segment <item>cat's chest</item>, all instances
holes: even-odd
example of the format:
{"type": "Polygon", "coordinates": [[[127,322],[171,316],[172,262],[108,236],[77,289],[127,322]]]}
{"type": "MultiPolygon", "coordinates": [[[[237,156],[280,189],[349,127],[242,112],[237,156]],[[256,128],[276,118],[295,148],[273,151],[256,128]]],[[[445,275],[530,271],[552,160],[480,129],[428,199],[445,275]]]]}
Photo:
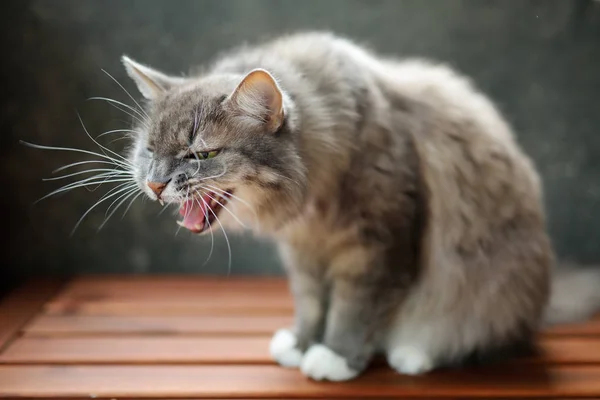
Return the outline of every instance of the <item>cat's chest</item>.
{"type": "Polygon", "coordinates": [[[349,231],[348,227],[340,225],[336,217],[336,208],[322,201],[315,200],[307,203],[303,213],[286,227],[283,233],[278,239],[284,241],[289,245],[305,254],[309,254],[319,258],[326,259],[331,252],[343,241],[347,239],[349,235],[349,231]]]}

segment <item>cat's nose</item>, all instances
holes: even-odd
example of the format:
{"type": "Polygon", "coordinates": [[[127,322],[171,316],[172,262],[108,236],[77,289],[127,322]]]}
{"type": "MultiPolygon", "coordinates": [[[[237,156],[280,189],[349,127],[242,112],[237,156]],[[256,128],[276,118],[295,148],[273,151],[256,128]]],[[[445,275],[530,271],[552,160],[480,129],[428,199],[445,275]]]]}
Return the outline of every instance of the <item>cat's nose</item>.
{"type": "Polygon", "coordinates": [[[168,182],[153,182],[149,181],[148,180],[147,185],[156,195],[160,200],[160,198],[161,194],[167,185],[168,182]]]}

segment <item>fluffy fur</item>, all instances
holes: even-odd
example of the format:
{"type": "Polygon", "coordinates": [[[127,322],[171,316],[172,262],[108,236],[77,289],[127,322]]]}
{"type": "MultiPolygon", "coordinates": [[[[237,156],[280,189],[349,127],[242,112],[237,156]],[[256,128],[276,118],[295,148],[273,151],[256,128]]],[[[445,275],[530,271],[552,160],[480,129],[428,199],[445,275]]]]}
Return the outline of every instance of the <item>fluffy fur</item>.
{"type": "Polygon", "coordinates": [[[545,225],[540,180],[533,165],[515,141],[510,128],[489,99],[449,67],[420,60],[400,61],[382,58],[345,39],[321,32],[287,36],[258,46],[234,49],[201,73],[180,78],[170,77],[124,57],[126,68],[148,101],[148,118],[130,156],[141,188],[154,200],[158,196],[145,185],[149,181],[166,183],[161,200],[174,203],[218,189],[235,193],[218,219],[231,230],[239,226],[233,214],[259,234],[271,237],[278,241],[296,304],[296,326],[276,332],[271,345],[272,356],[286,367],[297,367],[313,379],[346,380],[358,376],[377,352],[385,353],[391,366],[402,373],[416,374],[529,340],[541,323],[545,311],[549,321],[588,317],[599,304],[597,272],[578,279],[572,270],[554,283],[564,298],[552,297],[548,310],[553,256],[545,225]],[[216,157],[205,160],[186,159],[185,154],[216,149],[220,151],[216,157]],[[576,284],[578,289],[564,288],[564,284],[576,284]]]}

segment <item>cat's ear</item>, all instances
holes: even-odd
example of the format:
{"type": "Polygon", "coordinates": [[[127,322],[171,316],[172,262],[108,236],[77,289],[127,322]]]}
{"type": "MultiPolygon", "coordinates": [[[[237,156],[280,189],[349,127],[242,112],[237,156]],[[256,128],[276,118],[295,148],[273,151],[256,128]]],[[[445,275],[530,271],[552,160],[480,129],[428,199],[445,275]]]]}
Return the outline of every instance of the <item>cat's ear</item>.
{"type": "Polygon", "coordinates": [[[261,69],[255,69],[248,73],[239,84],[230,97],[235,107],[244,114],[265,125],[268,131],[272,133],[276,132],[281,126],[284,120],[284,115],[283,94],[277,83],[271,74],[265,70],[261,69]]]}
{"type": "Polygon", "coordinates": [[[126,56],[122,56],[122,61],[129,76],[133,79],[142,95],[149,100],[154,99],[162,93],[184,82],[184,78],[176,77],[171,77],[151,68],[136,62],[126,56]]]}

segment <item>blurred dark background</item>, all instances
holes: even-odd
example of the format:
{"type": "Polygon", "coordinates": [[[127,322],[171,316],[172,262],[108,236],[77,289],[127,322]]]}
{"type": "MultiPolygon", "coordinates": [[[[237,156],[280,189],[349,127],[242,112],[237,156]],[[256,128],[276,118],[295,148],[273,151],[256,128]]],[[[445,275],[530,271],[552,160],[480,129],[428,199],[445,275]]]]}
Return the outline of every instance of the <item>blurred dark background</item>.
{"type": "MultiPolygon", "coordinates": [[[[180,73],[205,62],[229,47],[299,30],[330,30],[367,44],[379,52],[399,56],[421,56],[447,62],[467,74],[496,101],[515,128],[522,145],[534,159],[543,176],[551,234],[560,257],[589,265],[600,261],[600,158],[600,2],[583,0],[492,1],[488,0],[363,0],[236,0],[232,1],[82,0],[4,0],[0,6],[2,92],[0,114],[1,197],[3,262],[0,271],[0,288],[32,275],[84,272],[107,273],[228,273],[228,255],[225,240],[217,237],[213,257],[203,266],[210,248],[210,237],[199,238],[182,231],[176,236],[175,218],[167,212],[158,217],[159,204],[137,201],[123,219],[118,212],[101,231],[96,230],[106,215],[102,205],[92,211],[72,238],[69,233],[80,217],[98,199],[99,193],[81,189],[32,205],[35,200],[59,186],[59,182],[41,182],[54,169],[82,157],[27,148],[19,144],[19,139],[46,145],[95,149],[76,118],[78,111],[92,134],[130,126],[127,116],[101,102],[85,101],[91,96],[104,96],[130,102],[127,96],[101,69],[105,69],[137,97],[118,60],[123,53],[171,73],[180,73]]],[[[270,245],[244,236],[231,237],[232,253],[231,273],[279,274],[278,259],[270,245]]],[[[124,141],[112,143],[113,149],[122,149],[124,141]]]]}

